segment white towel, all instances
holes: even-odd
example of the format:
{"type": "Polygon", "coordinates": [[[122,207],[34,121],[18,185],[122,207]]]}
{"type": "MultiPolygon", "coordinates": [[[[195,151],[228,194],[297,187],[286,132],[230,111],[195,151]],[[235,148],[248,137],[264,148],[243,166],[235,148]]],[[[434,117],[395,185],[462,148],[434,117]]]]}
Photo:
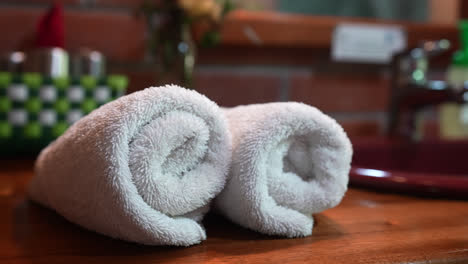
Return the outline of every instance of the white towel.
{"type": "Polygon", "coordinates": [[[225,110],[232,136],[233,146],[232,164],[228,181],[225,188],[215,200],[216,207],[224,215],[234,222],[246,227],[266,234],[292,237],[311,236],[313,224],[312,214],[336,206],[341,200],[347,189],[352,151],[351,143],[340,125],[315,108],[304,104],[291,102],[289,103],[275,103],[241,106],[225,110]]]}
{"type": "Polygon", "coordinates": [[[198,243],[207,238],[204,229],[198,222],[209,208],[209,203],[224,187],[231,156],[231,141],[226,120],[217,105],[198,93],[175,86],[149,88],[129,95],[109,103],[94,111],[73,125],[59,138],[42,151],[36,163],[36,174],[31,183],[29,193],[32,199],[55,210],[69,220],[91,230],[113,237],[150,245],[179,245],[186,246],[198,243]]]}

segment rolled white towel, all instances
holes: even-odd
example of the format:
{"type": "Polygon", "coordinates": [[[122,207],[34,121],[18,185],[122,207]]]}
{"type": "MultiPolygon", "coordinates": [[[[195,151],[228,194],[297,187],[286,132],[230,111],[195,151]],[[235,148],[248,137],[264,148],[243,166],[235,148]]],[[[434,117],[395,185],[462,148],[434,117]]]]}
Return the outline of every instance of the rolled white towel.
{"type": "Polygon", "coordinates": [[[315,108],[304,104],[291,102],[289,103],[275,103],[241,106],[225,110],[232,136],[233,152],[230,176],[225,188],[215,200],[216,207],[224,215],[234,222],[246,227],[267,234],[291,237],[311,236],[313,224],[312,214],[336,206],[341,200],[347,190],[348,176],[352,154],[352,146],[342,127],[332,119],[315,108]]]}
{"type": "Polygon", "coordinates": [[[206,212],[210,202],[223,188],[231,158],[231,141],[225,118],[216,104],[198,93],[175,86],[157,87],[134,93],[102,106],[74,124],[64,134],[42,151],[36,163],[36,174],[31,183],[29,193],[32,199],[55,210],[69,220],[91,230],[113,237],[150,245],[179,245],[186,246],[198,243],[207,238],[203,227],[198,223],[206,212]]]}

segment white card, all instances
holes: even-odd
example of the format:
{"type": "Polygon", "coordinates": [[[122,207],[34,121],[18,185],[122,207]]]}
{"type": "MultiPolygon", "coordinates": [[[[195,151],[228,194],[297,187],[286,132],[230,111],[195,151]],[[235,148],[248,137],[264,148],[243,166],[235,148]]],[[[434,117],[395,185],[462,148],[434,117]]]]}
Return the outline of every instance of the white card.
{"type": "Polygon", "coordinates": [[[382,64],[389,63],[394,54],[405,49],[407,45],[407,40],[405,31],[400,26],[382,25],[358,24],[345,23],[337,25],[333,33],[332,46],[332,59],[336,61],[371,63],[380,63],[382,64]]]}

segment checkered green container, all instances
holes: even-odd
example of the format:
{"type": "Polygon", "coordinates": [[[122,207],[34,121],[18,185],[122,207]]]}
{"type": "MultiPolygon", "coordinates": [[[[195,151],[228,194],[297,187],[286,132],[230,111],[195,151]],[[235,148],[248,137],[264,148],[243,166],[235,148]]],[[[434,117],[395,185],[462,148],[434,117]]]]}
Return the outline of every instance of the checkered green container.
{"type": "Polygon", "coordinates": [[[91,76],[83,76],[77,79],[61,78],[48,78],[36,73],[27,73],[16,75],[6,72],[0,72],[0,156],[16,156],[24,154],[35,154],[53,140],[65,132],[68,127],[85,115],[100,106],[123,95],[128,83],[126,76],[116,75],[110,75],[101,79],[97,79],[91,76]]]}

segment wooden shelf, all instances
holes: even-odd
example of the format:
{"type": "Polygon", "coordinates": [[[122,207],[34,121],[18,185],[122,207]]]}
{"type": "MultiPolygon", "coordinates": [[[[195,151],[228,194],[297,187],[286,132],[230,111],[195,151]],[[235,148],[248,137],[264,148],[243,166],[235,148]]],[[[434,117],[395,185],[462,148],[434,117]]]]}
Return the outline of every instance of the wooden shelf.
{"type": "Polygon", "coordinates": [[[250,46],[293,47],[301,48],[305,47],[310,48],[329,48],[331,44],[333,30],[339,23],[348,22],[374,24],[397,25],[405,29],[407,33],[409,46],[413,46],[423,40],[445,38],[457,43],[458,35],[456,25],[450,24],[415,23],[396,21],[341,17],[312,16],[271,12],[255,12],[243,10],[235,10],[225,19],[221,33],[223,45],[250,46]]]}

